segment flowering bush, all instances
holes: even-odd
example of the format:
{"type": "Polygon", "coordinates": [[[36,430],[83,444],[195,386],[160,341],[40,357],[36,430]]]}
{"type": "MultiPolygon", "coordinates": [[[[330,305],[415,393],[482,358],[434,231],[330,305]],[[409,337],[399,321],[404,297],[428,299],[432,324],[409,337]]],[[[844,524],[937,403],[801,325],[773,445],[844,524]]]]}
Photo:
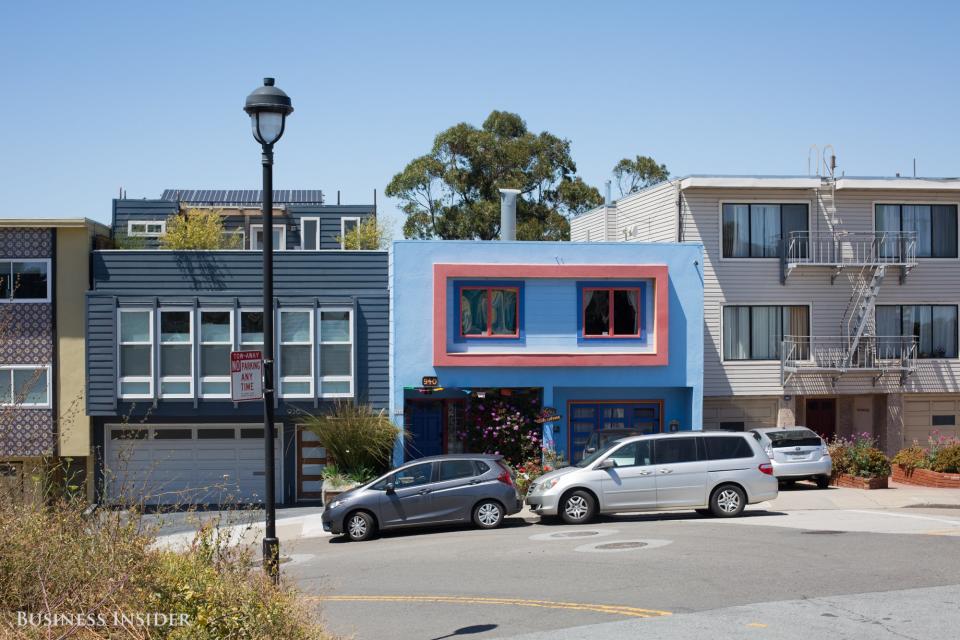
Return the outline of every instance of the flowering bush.
{"type": "Polygon", "coordinates": [[[890,475],[890,461],[876,446],[876,439],[870,433],[860,433],[848,438],[836,437],[827,445],[833,462],[833,475],[844,474],[867,478],[878,477],[886,477],[890,475]]]}
{"type": "Polygon", "coordinates": [[[516,468],[520,466],[526,461],[539,457],[542,445],[542,425],[535,422],[539,409],[539,401],[535,396],[517,395],[473,400],[467,409],[464,424],[464,430],[457,435],[463,440],[468,451],[502,455],[508,464],[516,468]]]}
{"type": "Polygon", "coordinates": [[[953,436],[945,435],[936,430],[930,434],[926,448],[922,447],[915,440],[912,446],[903,449],[894,457],[893,462],[907,470],[920,469],[929,469],[939,472],[951,473],[960,472],[960,439],[953,436]]]}
{"type": "Polygon", "coordinates": [[[908,470],[921,469],[928,469],[930,466],[930,459],[929,452],[924,448],[915,443],[913,446],[902,449],[893,458],[892,463],[908,470]]]}
{"type": "Polygon", "coordinates": [[[521,496],[526,494],[526,493],[535,480],[544,474],[567,465],[561,456],[547,447],[543,447],[541,456],[533,458],[519,465],[516,469],[515,483],[521,496]]]}

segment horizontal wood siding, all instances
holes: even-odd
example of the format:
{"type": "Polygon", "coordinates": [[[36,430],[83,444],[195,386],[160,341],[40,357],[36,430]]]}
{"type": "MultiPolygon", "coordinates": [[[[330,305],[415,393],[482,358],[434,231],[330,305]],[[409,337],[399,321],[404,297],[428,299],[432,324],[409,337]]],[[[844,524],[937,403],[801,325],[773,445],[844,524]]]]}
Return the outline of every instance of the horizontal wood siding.
{"type": "Polygon", "coordinates": [[[320,249],[340,249],[340,243],[337,239],[341,234],[341,218],[359,218],[364,219],[374,215],[374,209],[372,205],[332,205],[328,206],[289,206],[288,211],[291,216],[296,219],[299,227],[299,219],[303,217],[320,217],[320,249]]]}
{"type": "MultiPolygon", "coordinates": [[[[114,237],[128,235],[128,222],[132,220],[140,222],[165,221],[171,215],[178,212],[178,203],[166,200],[147,200],[113,199],[112,229],[114,237]]],[[[156,248],[159,244],[157,238],[144,237],[142,239],[144,248],[156,248]]]]}
{"type": "Polygon", "coordinates": [[[576,217],[571,222],[571,241],[578,242],[583,242],[592,241],[597,242],[606,240],[606,210],[604,206],[576,217]]]}
{"type": "Polygon", "coordinates": [[[672,183],[666,182],[622,198],[616,202],[616,236],[610,239],[627,239],[646,242],[677,242],[677,189],[672,183]]]}

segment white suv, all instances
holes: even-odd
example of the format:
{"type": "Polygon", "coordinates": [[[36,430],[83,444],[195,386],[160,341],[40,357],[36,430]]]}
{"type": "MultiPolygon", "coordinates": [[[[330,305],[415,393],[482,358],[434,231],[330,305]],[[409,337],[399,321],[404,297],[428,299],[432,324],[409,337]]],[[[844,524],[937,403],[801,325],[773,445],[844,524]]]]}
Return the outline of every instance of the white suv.
{"type": "Polygon", "coordinates": [[[673,509],[693,509],[701,513],[727,517],[740,515],[746,505],[777,498],[778,486],[770,461],[757,440],[745,433],[685,432],[629,437],[613,441],[574,465],[542,475],[531,487],[525,501],[536,514],[543,515],[558,515],[569,524],[585,523],[598,513],[610,513],[673,509]]]}
{"type": "Polygon", "coordinates": [[[819,435],[806,427],[780,427],[755,429],[751,431],[752,435],[764,448],[773,465],[774,474],[780,481],[787,482],[806,479],[814,480],[821,490],[829,487],[832,471],[832,462],[827,445],[819,435]]]}

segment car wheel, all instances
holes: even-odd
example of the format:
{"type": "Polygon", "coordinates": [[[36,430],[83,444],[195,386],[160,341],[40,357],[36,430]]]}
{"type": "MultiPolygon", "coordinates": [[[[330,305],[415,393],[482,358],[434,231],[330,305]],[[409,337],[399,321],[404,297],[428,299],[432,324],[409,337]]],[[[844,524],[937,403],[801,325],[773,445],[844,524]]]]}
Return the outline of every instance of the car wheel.
{"type": "Polygon", "coordinates": [[[818,476],[815,480],[818,489],[825,489],[829,488],[831,480],[831,476],[818,476]]]}
{"type": "Polygon", "coordinates": [[[344,530],[350,540],[357,542],[367,540],[373,536],[376,530],[376,525],[374,520],[370,514],[361,511],[351,513],[346,520],[344,530]]]}
{"type": "Polygon", "coordinates": [[[594,516],[596,509],[596,503],[592,495],[585,491],[577,490],[565,496],[562,501],[560,507],[560,515],[564,522],[568,524],[581,524],[590,521],[594,516]]]}
{"type": "Polygon", "coordinates": [[[483,529],[493,529],[498,527],[502,523],[504,516],[504,511],[502,506],[496,500],[487,500],[480,503],[474,508],[473,515],[473,520],[476,526],[483,529]]]}
{"type": "Polygon", "coordinates": [[[734,485],[723,485],[715,490],[711,498],[710,507],[712,514],[718,517],[733,517],[741,514],[746,504],[746,497],[744,491],[740,488],[734,485]]]}

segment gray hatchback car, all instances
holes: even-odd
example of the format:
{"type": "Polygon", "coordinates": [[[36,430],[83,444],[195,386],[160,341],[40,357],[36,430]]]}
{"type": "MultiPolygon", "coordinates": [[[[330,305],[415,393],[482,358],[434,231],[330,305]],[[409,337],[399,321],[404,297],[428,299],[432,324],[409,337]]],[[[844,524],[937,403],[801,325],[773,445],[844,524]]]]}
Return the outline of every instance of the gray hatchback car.
{"type": "Polygon", "coordinates": [[[324,530],[337,535],[344,534],[355,542],[371,538],[378,530],[409,526],[472,522],[480,528],[489,529],[498,527],[506,516],[519,512],[522,504],[509,469],[498,455],[474,454],[461,454],[427,457],[409,462],[362,486],[339,495],[326,505],[322,518],[324,530]]]}

